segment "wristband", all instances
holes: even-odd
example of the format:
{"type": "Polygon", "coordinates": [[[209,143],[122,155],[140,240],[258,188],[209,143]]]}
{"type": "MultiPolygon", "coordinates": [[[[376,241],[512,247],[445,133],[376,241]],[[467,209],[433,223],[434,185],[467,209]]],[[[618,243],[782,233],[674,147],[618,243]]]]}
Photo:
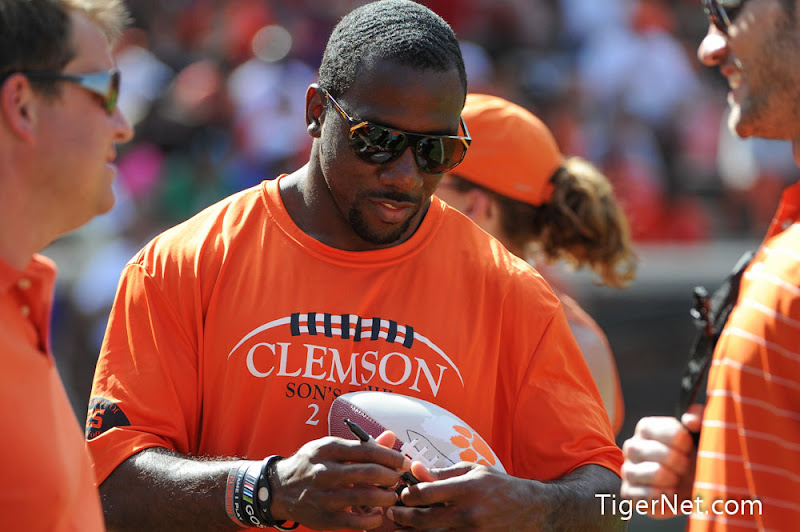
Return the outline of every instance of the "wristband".
{"type": "Polygon", "coordinates": [[[229,471],[226,486],[226,496],[225,494],[226,511],[229,517],[236,523],[241,526],[245,526],[243,521],[241,518],[241,510],[237,505],[235,494],[235,488],[237,475],[240,468],[244,466],[247,462],[243,461],[239,461],[234,464],[229,471]]]}
{"type": "Polygon", "coordinates": [[[286,520],[275,520],[270,513],[270,506],[272,499],[272,490],[269,484],[269,475],[275,473],[275,466],[279,461],[285,458],[278,455],[273,455],[266,458],[262,461],[257,483],[257,490],[256,505],[260,519],[266,526],[270,526],[283,531],[293,530],[299,526],[299,522],[295,522],[292,526],[284,527],[286,520]]]}
{"type": "Polygon", "coordinates": [[[229,503],[226,499],[226,509],[230,508],[229,517],[232,513],[232,519],[243,527],[251,527],[266,528],[259,515],[255,498],[256,487],[261,466],[260,462],[254,461],[245,461],[231,469],[228,476],[229,486],[233,475],[233,488],[229,503]]]}

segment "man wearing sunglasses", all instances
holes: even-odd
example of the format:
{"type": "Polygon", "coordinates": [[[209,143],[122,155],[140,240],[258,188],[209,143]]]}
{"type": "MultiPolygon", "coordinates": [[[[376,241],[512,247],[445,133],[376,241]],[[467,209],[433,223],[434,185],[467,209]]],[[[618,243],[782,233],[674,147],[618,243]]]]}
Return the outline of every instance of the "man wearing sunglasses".
{"type": "MultiPolygon", "coordinates": [[[[800,417],[800,224],[800,182],[787,188],[763,243],[743,273],[736,302],[716,346],[708,376],[705,405],[693,405],[682,418],[650,417],[639,421],[634,436],[624,444],[626,459],[623,469],[623,496],[648,502],[664,495],[698,503],[688,519],[690,531],[796,530],[800,521],[800,417]],[[697,447],[689,431],[700,434],[697,447]]],[[[729,83],[729,127],[740,136],[792,140],[795,158],[800,165],[800,11],[795,0],[703,0],[710,27],[698,50],[699,59],[709,67],[718,67],[729,83]]]]}
{"type": "MultiPolygon", "coordinates": [[[[317,81],[305,93],[307,131],[314,141],[306,166],[230,197],[153,240],[125,267],[100,355],[86,429],[110,530],[236,530],[243,526],[277,526],[283,529],[373,529],[383,524],[432,529],[613,530],[622,526],[617,517],[602,513],[594,493],[617,493],[621,459],[603,405],[555,296],[539,275],[460,214],[432,196],[444,172],[454,169],[469,152],[469,127],[460,117],[466,94],[466,76],[458,42],[447,23],[424,6],[407,0],[385,0],[358,7],[339,22],[328,41],[317,81]],[[511,475],[472,463],[431,472],[392,449],[393,434],[376,435],[382,445],[328,437],[328,412],[335,396],[358,390],[390,391],[432,401],[462,418],[489,442],[511,475]],[[411,466],[424,482],[401,491],[402,507],[392,487],[411,466]]],[[[414,435],[397,434],[405,442],[414,435]]]]}
{"type": "Polygon", "coordinates": [[[0,527],[4,530],[26,530],[42,532],[105,531],[99,495],[79,424],[57,372],[49,340],[49,325],[55,276],[54,263],[37,253],[56,239],[111,208],[114,202],[111,186],[115,173],[116,144],[130,140],[133,131],[115,106],[119,82],[110,51],[110,41],[120,33],[128,16],[122,2],[101,0],[0,0],[0,423],[4,428],[0,452],[0,527]]]}

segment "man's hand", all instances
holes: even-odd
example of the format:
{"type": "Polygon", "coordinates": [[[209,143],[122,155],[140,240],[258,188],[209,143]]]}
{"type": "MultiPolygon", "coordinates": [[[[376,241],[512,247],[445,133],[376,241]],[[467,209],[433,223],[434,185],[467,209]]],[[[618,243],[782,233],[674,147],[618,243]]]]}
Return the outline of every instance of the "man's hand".
{"type": "Polygon", "coordinates": [[[623,526],[620,520],[613,518],[600,519],[600,507],[593,494],[597,492],[618,493],[619,477],[603,467],[592,465],[582,466],[560,479],[546,483],[514,477],[482,465],[462,463],[443,469],[426,469],[421,463],[413,462],[411,471],[421,482],[402,491],[401,498],[406,507],[396,506],[387,510],[387,516],[405,530],[420,529],[431,530],[522,531],[559,530],[618,530],[623,526]]]}
{"type": "MultiPolygon", "coordinates": [[[[703,405],[692,405],[687,413],[682,416],[681,421],[672,417],[647,417],[640,420],[636,427],[634,436],[627,440],[623,446],[625,461],[622,467],[622,478],[621,497],[635,501],[644,500],[650,501],[660,499],[662,494],[672,497],[676,495],[679,500],[687,500],[691,498],[697,450],[692,439],[690,432],[699,432],[702,420],[703,405]]],[[[672,515],[658,514],[650,517],[672,517],[672,515]]]]}
{"type": "Polygon", "coordinates": [[[399,498],[391,488],[399,482],[400,473],[409,469],[411,462],[400,453],[391,449],[396,436],[388,431],[376,438],[378,445],[331,437],[324,438],[307,443],[291,457],[278,463],[276,478],[270,480],[273,491],[272,514],[276,520],[300,521],[305,526],[317,529],[371,529],[380,525],[383,520],[383,509],[394,505],[399,498]]]}
{"type": "Polygon", "coordinates": [[[524,525],[516,521],[524,520],[527,513],[524,509],[531,502],[529,490],[520,486],[529,482],[506,475],[488,467],[474,464],[462,463],[443,469],[428,469],[419,462],[413,462],[411,471],[422,483],[403,489],[401,498],[406,507],[392,507],[386,516],[403,526],[430,529],[465,528],[476,530],[524,530],[524,525]],[[429,506],[429,508],[409,508],[414,506],[429,506]]]}

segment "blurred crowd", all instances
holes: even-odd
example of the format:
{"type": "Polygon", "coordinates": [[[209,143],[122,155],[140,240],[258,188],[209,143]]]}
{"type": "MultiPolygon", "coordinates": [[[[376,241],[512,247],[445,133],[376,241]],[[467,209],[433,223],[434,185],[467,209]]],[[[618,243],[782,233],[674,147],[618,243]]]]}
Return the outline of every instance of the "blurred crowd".
{"type": "MultiPolygon", "coordinates": [[[[629,216],[636,243],[702,242],[723,238],[745,238],[764,233],[783,186],[797,177],[788,143],[734,138],[724,126],[726,82],[716,71],[701,66],[694,52],[708,26],[698,0],[420,0],[447,20],[461,40],[471,91],[496,94],[531,109],[551,127],[564,153],[584,156],[606,172],[629,216]]],[[[304,94],[316,73],[327,38],[338,19],[364,0],[127,0],[134,19],[115,52],[123,77],[120,107],[137,132],[134,141],[119,148],[116,206],[112,211],[55,244],[46,253],[58,260],[60,273],[53,331],[57,359],[80,418],[85,410],[93,368],[121,268],[154,235],[229,194],[293,170],[305,162],[310,144],[304,121],[304,94]]]]}

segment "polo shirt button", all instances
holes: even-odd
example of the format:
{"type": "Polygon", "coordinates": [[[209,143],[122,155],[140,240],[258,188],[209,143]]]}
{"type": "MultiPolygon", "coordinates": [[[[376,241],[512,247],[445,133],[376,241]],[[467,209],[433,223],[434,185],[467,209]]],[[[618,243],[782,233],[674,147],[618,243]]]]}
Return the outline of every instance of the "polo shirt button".
{"type": "Polygon", "coordinates": [[[795,220],[789,219],[782,221],[782,229],[785,230],[792,226],[795,220]]]}
{"type": "Polygon", "coordinates": [[[25,317],[28,317],[30,314],[31,310],[29,306],[27,305],[23,305],[20,309],[21,314],[25,317]]]}
{"type": "Polygon", "coordinates": [[[27,290],[31,288],[32,284],[30,280],[26,278],[21,278],[17,283],[18,288],[22,290],[27,290]]]}

